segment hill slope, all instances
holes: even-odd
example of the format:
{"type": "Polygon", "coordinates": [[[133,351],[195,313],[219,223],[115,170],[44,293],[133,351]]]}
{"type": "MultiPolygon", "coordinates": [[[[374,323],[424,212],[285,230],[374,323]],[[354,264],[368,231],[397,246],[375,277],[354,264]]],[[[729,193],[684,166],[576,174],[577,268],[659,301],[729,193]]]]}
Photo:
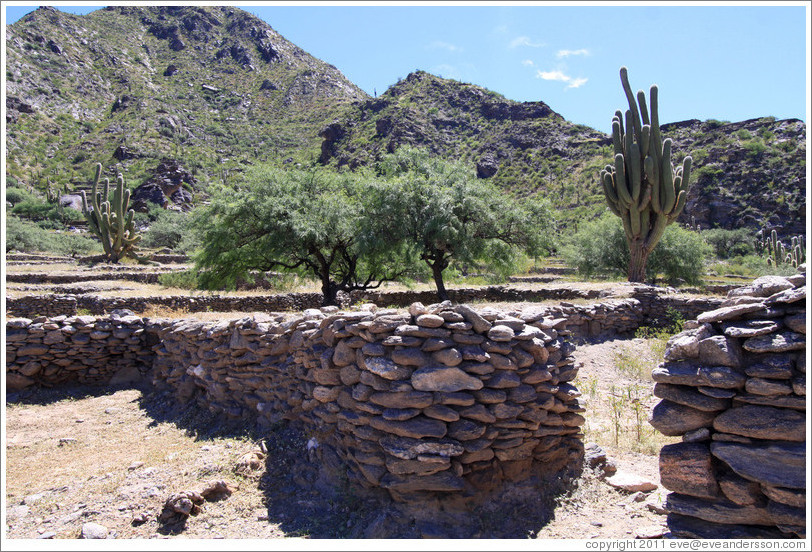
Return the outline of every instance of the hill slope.
{"type": "MultiPolygon", "coordinates": [[[[321,162],[352,167],[368,163],[403,144],[421,146],[439,155],[475,162],[479,177],[490,178],[515,195],[538,194],[548,197],[557,209],[562,223],[570,227],[606,209],[598,179],[600,169],[612,160],[611,136],[567,121],[542,102],[514,102],[486,89],[416,71],[380,96],[356,104],[346,116],[323,129],[321,162]]],[[[799,120],[776,121],[767,117],[738,123],[694,120],[663,125],[663,136],[674,138],[674,162],[679,162],[690,152],[694,159],[695,175],[681,223],[694,220],[703,227],[735,228],[742,225],[754,228],[777,228],[783,236],[805,233],[805,184],[806,126],[799,120]]]]}
{"type": "Polygon", "coordinates": [[[133,178],[143,177],[164,156],[179,158],[204,178],[224,177],[229,171],[254,161],[318,154],[318,130],[350,103],[368,97],[334,67],[315,58],[288,41],[261,20],[235,7],[109,7],[80,17],[43,7],[7,27],[8,174],[29,182],[44,174],[66,182],[73,174],[87,178],[95,161],[108,166],[119,161],[133,178]]]}

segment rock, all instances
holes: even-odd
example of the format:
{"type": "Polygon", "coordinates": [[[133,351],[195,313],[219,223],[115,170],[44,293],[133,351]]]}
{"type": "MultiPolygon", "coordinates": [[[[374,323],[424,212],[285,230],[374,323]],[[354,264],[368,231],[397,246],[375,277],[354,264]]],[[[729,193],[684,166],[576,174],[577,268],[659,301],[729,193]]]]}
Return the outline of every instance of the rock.
{"type": "Polygon", "coordinates": [[[477,439],[483,436],[487,430],[487,426],[468,419],[460,419],[460,420],[453,422],[448,425],[448,435],[449,437],[458,441],[468,441],[477,439]]]}
{"type": "Polygon", "coordinates": [[[806,286],[794,289],[786,290],[775,294],[765,300],[765,305],[774,305],[778,303],[792,303],[806,299],[806,286]]]}
{"type": "Polygon", "coordinates": [[[701,519],[706,521],[723,524],[760,525],[772,525],[772,519],[765,507],[753,505],[741,506],[729,501],[717,499],[711,501],[679,494],[673,493],[667,496],[666,508],[669,512],[701,519]]]}
{"type": "Polygon", "coordinates": [[[611,486],[626,492],[647,492],[656,490],[658,486],[653,482],[639,475],[619,470],[612,476],[604,480],[611,486]]]}
{"type": "Polygon", "coordinates": [[[424,408],[430,406],[433,402],[433,395],[429,393],[417,391],[407,391],[394,393],[386,392],[374,393],[367,398],[372,403],[388,408],[424,408]]]}
{"type": "Polygon", "coordinates": [[[462,454],[466,451],[459,442],[448,439],[434,441],[426,439],[417,439],[391,436],[381,437],[380,444],[384,451],[398,458],[409,460],[417,458],[420,455],[428,455],[454,457],[462,454]]]}
{"type": "Polygon", "coordinates": [[[722,325],[724,335],[735,338],[746,338],[769,334],[779,329],[779,325],[771,320],[750,320],[746,321],[739,321],[722,325]]]}
{"type": "Polygon", "coordinates": [[[712,328],[708,324],[703,324],[698,328],[684,331],[675,335],[668,340],[664,355],[664,360],[679,360],[695,358],[699,355],[698,344],[701,340],[708,338],[712,335],[712,328]]]}
{"type": "Polygon", "coordinates": [[[429,437],[436,438],[441,438],[445,436],[447,432],[447,427],[445,423],[435,419],[430,419],[422,416],[419,416],[403,421],[397,421],[387,420],[382,417],[372,417],[370,423],[371,427],[380,431],[404,437],[408,437],[418,439],[429,437]]]}
{"type": "Polygon", "coordinates": [[[18,391],[34,384],[36,382],[31,378],[21,374],[13,372],[6,372],[5,378],[6,380],[6,386],[9,391],[18,391]]]}
{"type": "Polygon", "coordinates": [[[732,502],[739,505],[753,505],[763,499],[761,495],[758,483],[744,479],[734,474],[726,474],[719,477],[718,483],[721,490],[725,497],[732,502]]]}
{"type": "Polygon", "coordinates": [[[771,500],[797,508],[806,508],[806,502],[805,498],[806,494],[805,490],[795,489],[788,489],[761,484],[761,490],[765,496],[771,500]]]}
{"type": "Polygon", "coordinates": [[[81,530],[81,539],[107,539],[109,532],[108,528],[102,525],[95,523],[83,523],[81,530]]]}
{"type": "Polygon", "coordinates": [[[681,361],[665,363],[652,370],[652,379],[658,383],[667,383],[679,385],[712,387],[726,389],[742,388],[747,380],[744,375],[726,366],[705,366],[692,362],[681,361]]]}
{"type": "Polygon", "coordinates": [[[436,362],[448,366],[458,366],[463,360],[463,355],[455,348],[445,348],[433,353],[431,358],[436,362]]]}
{"type": "Polygon", "coordinates": [[[438,419],[447,422],[454,422],[460,419],[460,414],[455,410],[447,406],[438,404],[423,409],[423,413],[428,417],[438,419]]]}
{"type": "Polygon", "coordinates": [[[745,368],[745,372],[748,376],[755,377],[775,379],[790,379],[793,375],[793,362],[787,355],[777,354],[754,355],[750,364],[745,368]]]}
{"type": "Polygon", "coordinates": [[[478,390],[483,388],[483,382],[479,379],[469,375],[465,372],[456,367],[438,366],[430,366],[416,370],[411,376],[411,383],[415,390],[423,391],[453,392],[467,390],[478,390]]]}
{"type": "Polygon", "coordinates": [[[635,539],[651,539],[662,538],[665,533],[665,528],[661,525],[649,525],[636,529],[635,534],[635,539]]]}
{"type": "Polygon", "coordinates": [[[391,474],[398,475],[407,475],[411,474],[422,475],[427,475],[434,474],[449,469],[451,465],[451,460],[447,457],[438,457],[439,461],[433,462],[426,462],[418,460],[406,460],[398,458],[394,458],[390,456],[386,458],[386,468],[391,474]]]}
{"type": "Polygon", "coordinates": [[[710,431],[707,427],[703,427],[686,433],[683,436],[683,442],[699,442],[706,441],[710,439],[710,431]]]}
{"type": "Polygon", "coordinates": [[[796,411],[765,406],[747,405],[728,410],[718,415],[713,422],[713,427],[718,431],[760,439],[795,441],[805,441],[805,417],[796,411]]]}
{"type": "Polygon", "coordinates": [[[403,477],[387,473],[381,479],[381,486],[386,489],[395,490],[401,492],[417,492],[424,491],[447,492],[458,492],[464,490],[465,484],[461,478],[447,470],[433,475],[403,477]]]}
{"type": "Polygon", "coordinates": [[[787,408],[806,411],[806,402],[805,397],[793,395],[785,395],[769,396],[739,393],[734,397],[734,404],[745,403],[757,405],[770,406],[781,408],[787,408]]]}
{"type": "Polygon", "coordinates": [[[427,365],[431,362],[431,358],[423,352],[416,348],[409,347],[407,348],[395,349],[391,354],[391,361],[398,365],[405,366],[423,367],[427,365]]]}
{"type": "Polygon", "coordinates": [[[805,349],[805,335],[789,331],[766,335],[750,338],[744,341],[742,347],[746,350],[755,353],[774,353],[805,349]]]}
{"type": "Polygon", "coordinates": [[[804,527],[806,524],[805,508],[798,508],[778,502],[770,501],[768,504],[767,509],[772,519],[773,523],[777,525],[799,526],[804,527]]]}
{"type": "Polygon", "coordinates": [[[728,465],[737,474],[746,479],[768,485],[793,489],[804,489],[806,484],[805,469],[805,448],[803,443],[755,445],[726,442],[712,442],[711,451],[714,456],[728,465]]]}
{"type": "Polygon", "coordinates": [[[502,325],[495,325],[488,331],[487,335],[490,340],[497,342],[509,342],[514,336],[514,330],[508,326],[502,325]]]}
{"type": "Polygon", "coordinates": [[[771,380],[759,378],[749,378],[746,383],[745,390],[749,393],[760,395],[773,396],[788,395],[792,393],[793,391],[791,384],[785,380],[771,380]]]}
{"type": "Polygon", "coordinates": [[[418,316],[415,321],[417,325],[421,327],[432,328],[438,328],[442,326],[446,321],[440,316],[433,314],[423,314],[418,316]]]}
{"type": "Polygon", "coordinates": [[[753,303],[730,306],[717,309],[700,314],[696,319],[700,324],[718,322],[741,317],[743,315],[761,311],[766,308],[763,302],[753,303]]]}
{"type": "Polygon", "coordinates": [[[660,479],[663,486],[670,490],[683,494],[711,499],[719,496],[719,489],[713,469],[713,458],[708,445],[703,443],[678,443],[664,446],[661,450],[659,460],[660,479]]]}
{"type": "Polygon", "coordinates": [[[672,402],[668,400],[662,400],[654,407],[649,423],[656,429],[665,435],[670,436],[678,436],[690,431],[703,427],[710,427],[713,423],[716,413],[698,410],[690,407],[672,402]]]}
{"type": "Polygon", "coordinates": [[[704,364],[725,366],[735,368],[740,368],[743,364],[743,356],[741,348],[737,340],[723,336],[713,336],[698,342],[698,354],[704,364]]]}
{"type": "Polygon", "coordinates": [[[408,367],[397,364],[391,360],[383,357],[372,357],[364,359],[364,364],[367,370],[378,376],[387,380],[405,380],[412,376],[412,369],[408,367]]]}
{"type": "Polygon", "coordinates": [[[794,332],[799,333],[806,334],[806,313],[800,313],[798,314],[790,315],[786,316],[783,320],[784,325],[794,332]]]}
{"type": "Polygon", "coordinates": [[[771,528],[761,527],[750,525],[744,525],[733,523],[724,525],[701,520],[695,517],[679,515],[671,512],[666,519],[671,535],[677,538],[688,539],[775,539],[786,538],[781,532],[771,528]]]}
{"type": "Polygon", "coordinates": [[[462,304],[455,306],[455,311],[463,316],[465,320],[472,324],[474,332],[481,334],[486,332],[491,329],[492,324],[473,309],[467,305],[462,304]]]}
{"type": "Polygon", "coordinates": [[[193,190],[197,189],[198,185],[197,179],[176,160],[163,158],[154,171],[153,176],[133,190],[130,206],[137,212],[149,212],[150,204],[162,206],[166,208],[170,202],[184,211],[192,210],[192,196],[183,186],[187,186],[193,190]]]}
{"type": "Polygon", "coordinates": [[[771,275],[767,275],[758,278],[749,285],[734,289],[728,292],[728,297],[750,296],[753,297],[768,297],[773,295],[778,292],[796,287],[784,277],[771,275]]]}
{"type": "Polygon", "coordinates": [[[653,394],[657,397],[700,410],[713,412],[727,409],[730,405],[730,400],[710,397],[695,390],[695,388],[687,386],[680,386],[663,383],[657,383],[654,387],[653,394]]]}

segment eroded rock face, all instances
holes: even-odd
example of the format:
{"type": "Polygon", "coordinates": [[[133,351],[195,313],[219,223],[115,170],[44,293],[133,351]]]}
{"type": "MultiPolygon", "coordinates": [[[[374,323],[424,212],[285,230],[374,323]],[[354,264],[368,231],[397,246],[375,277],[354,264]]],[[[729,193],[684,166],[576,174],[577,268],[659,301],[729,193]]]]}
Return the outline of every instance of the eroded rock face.
{"type": "Polygon", "coordinates": [[[673,492],[667,502],[670,529],[676,536],[709,538],[730,537],[805,536],[806,442],[806,409],[805,390],[806,356],[805,317],[806,278],[804,265],[798,275],[787,278],[768,275],[729,293],[727,304],[698,316],[693,329],[675,336],[667,347],[666,362],[653,371],[655,395],[663,399],[654,409],[651,425],[667,435],[682,436],[684,442],[664,447],[660,454],[661,482],[673,492]]]}
{"type": "Polygon", "coordinates": [[[165,208],[175,208],[186,212],[193,208],[192,196],[188,188],[193,190],[197,188],[197,179],[176,160],[168,159],[163,159],[155,169],[153,176],[134,190],[131,199],[131,208],[138,212],[148,212],[151,206],[158,205],[165,208]]]}

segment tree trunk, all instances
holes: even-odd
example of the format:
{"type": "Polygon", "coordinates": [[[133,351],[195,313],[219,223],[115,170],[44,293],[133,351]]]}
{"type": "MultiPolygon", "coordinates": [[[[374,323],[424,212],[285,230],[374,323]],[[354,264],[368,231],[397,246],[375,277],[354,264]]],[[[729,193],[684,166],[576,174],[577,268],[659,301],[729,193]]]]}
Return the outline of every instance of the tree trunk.
{"type": "Polygon", "coordinates": [[[433,278],[437,288],[438,297],[440,302],[449,300],[449,297],[443,281],[443,277],[442,273],[445,267],[442,259],[438,259],[431,264],[433,278]]]}
{"type": "Polygon", "coordinates": [[[628,270],[628,282],[643,283],[646,281],[646,269],[647,259],[649,254],[646,250],[641,240],[635,240],[629,243],[630,254],[630,258],[628,270]]]}
{"type": "Polygon", "coordinates": [[[330,280],[329,275],[322,275],[322,291],[323,297],[322,306],[337,306],[337,293],[338,289],[335,283],[330,280]]]}

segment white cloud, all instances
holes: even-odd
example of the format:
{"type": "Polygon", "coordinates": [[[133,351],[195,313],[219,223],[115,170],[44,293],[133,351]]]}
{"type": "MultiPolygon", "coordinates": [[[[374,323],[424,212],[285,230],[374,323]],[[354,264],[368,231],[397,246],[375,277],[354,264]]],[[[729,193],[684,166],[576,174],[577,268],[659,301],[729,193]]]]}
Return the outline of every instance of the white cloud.
{"type": "Polygon", "coordinates": [[[590,55],[589,50],[584,48],[576,50],[568,50],[564,49],[560,50],[556,53],[556,58],[563,58],[571,56],[581,55],[586,56],[590,55]]]}
{"type": "Polygon", "coordinates": [[[427,47],[430,49],[441,49],[446,50],[450,52],[460,52],[464,49],[456,45],[447,42],[441,41],[434,41],[427,47]]]}
{"type": "Polygon", "coordinates": [[[568,82],[571,80],[571,77],[567,75],[560,71],[544,71],[538,70],[536,77],[544,80],[548,80],[568,82]]]}
{"type": "Polygon", "coordinates": [[[545,46],[545,43],[533,42],[528,36],[520,36],[513,39],[510,43],[510,48],[515,48],[521,46],[531,47],[536,48],[545,46]]]}
{"type": "Polygon", "coordinates": [[[575,78],[572,77],[559,70],[553,71],[545,71],[537,70],[536,77],[544,80],[557,81],[568,83],[566,87],[567,89],[572,88],[578,88],[585,84],[589,79],[583,77],[575,78]]]}
{"type": "Polygon", "coordinates": [[[526,59],[521,62],[522,65],[532,67],[534,66],[534,62],[532,60],[526,59]]]}
{"type": "Polygon", "coordinates": [[[586,78],[575,78],[577,79],[572,79],[568,85],[567,88],[578,88],[587,82],[589,80],[586,78]]]}

